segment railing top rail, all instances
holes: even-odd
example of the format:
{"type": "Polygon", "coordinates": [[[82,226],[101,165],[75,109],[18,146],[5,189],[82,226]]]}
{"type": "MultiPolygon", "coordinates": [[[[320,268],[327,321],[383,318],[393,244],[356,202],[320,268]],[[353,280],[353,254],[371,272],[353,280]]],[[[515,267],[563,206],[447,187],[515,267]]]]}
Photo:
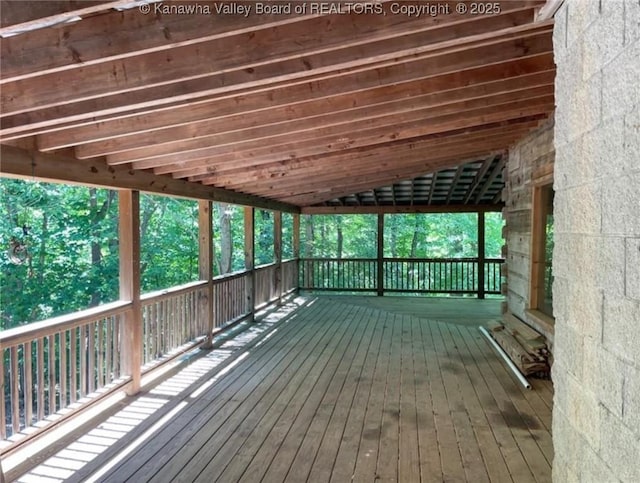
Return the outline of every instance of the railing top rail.
{"type": "Polygon", "coordinates": [[[141,299],[142,303],[148,303],[155,300],[173,296],[188,292],[198,288],[204,287],[207,285],[207,281],[198,280],[198,281],[191,282],[177,286],[165,289],[158,290],[141,295],[141,299]]]}
{"type": "Polygon", "coordinates": [[[4,348],[13,346],[51,335],[83,325],[89,322],[116,315],[123,313],[132,307],[132,301],[119,301],[111,303],[105,304],[70,314],[64,315],[6,330],[0,332],[0,347],[4,348]]]}
{"type": "Polygon", "coordinates": [[[213,280],[214,284],[223,282],[225,281],[243,277],[250,273],[249,271],[244,270],[242,271],[238,271],[220,275],[213,277],[213,280]]]}

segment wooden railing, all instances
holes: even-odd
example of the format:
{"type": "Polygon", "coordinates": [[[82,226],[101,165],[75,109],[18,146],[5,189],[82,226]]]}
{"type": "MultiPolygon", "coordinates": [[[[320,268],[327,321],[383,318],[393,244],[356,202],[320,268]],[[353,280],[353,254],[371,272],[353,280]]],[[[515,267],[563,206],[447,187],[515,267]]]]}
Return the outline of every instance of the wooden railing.
{"type": "Polygon", "coordinates": [[[0,439],[14,438],[24,429],[45,421],[62,410],[75,405],[87,396],[107,386],[127,382],[121,375],[121,339],[124,312],[131,309],[131,302],[115,302],[80,312],[0,332],[0,373],[2,385],[0,396],[0,439]]]}
{"type": "MultiPolygon", "coordinates": [[[[0,451],[28,438],[48,425],[47,421],[60,421],[85,406],[85,402],[96,401],[109,392],[125,385],[130,379],[129,374],[124,374],[123,339],[125,315],[133,310],[132,302],[122,301],[0,332],[0,451]]],[[[212,278],[213,296],[211,304],[201,303],[207,299],[208,281],[200,281],[141,295],[142,345],[142,372],[147,371],[177,354],[199,345],[206,337],[208,330],[208,310],[212,310],[214,328],[221,328],[250,314],[247,293],[250,278],[254,276],[255,290],[254,308],[264,306],[298,287],[297,260],[288,260],[280,264],[270,264],[251,271],[238,272],[212,278]]]]}
{"type": "Polygon", "coordinates": [[[247,283],[247,279],[250,275],[250,272],[239,272],[220,276],[214,278],[213,311],[215,328],[219,328],[223,327],[228,323],[238,319],[248,314],[247,297],[246,291],[247,283]]]}
{"type": "MultiPolygon", "coordinates": [[[[479,279],[479,262],[477,258],[444,259],[421,259],[383,258],[382,283],[382,292],[409,293],[464,294],[484,293],[491,294],[499,294],[501,284],[500,267],[504,259],[485,259],[484,264],[484,286],[479,279]]],[[[330,259],[310,258],[300,260],[300,288],[304,290],[354,292],[373,292],[379,290],[378,271],[378,259],[330,259]]]]}
{"type": "Polygon", "coordinates": [[[199,313],[198,299],[206,296],[207,281],[199,281],[143,295],[141,298],[143,323],[143,367],[156,362],[175,351],[205,335],[207,330],[207,322],[204,314],[199,313]]]}

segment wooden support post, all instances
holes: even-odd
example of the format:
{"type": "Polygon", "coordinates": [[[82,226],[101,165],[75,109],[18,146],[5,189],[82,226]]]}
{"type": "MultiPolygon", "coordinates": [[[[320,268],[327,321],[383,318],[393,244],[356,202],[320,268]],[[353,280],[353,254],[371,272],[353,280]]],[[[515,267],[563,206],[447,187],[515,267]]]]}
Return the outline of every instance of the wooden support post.
{"type": "Polygon", "coordinates": [[[483,211],[478,213],[478,223],[477,227],[478,249],[478,290],[477,295],[479,299],[485,299],[485,212],[483,211]]]}
{"type": "Polygon", "coordinates": [[[283,289],[282,285],[282,212],[278,211],[274,211],[274,260],[276,265],[275,268],[275,292],[278,297],[278,304],[282,303],[281,302],[283,289]]]}
{"type": "Polygon", "coordinates": [[[122,362],[125,375],[131,376],[131,382],[127,387],[127,395],[133,395],[139,392],[141,381],[142,351],[142,310],[140,298],[140,225],[139,221],[140,205],[140,195],[138,191],[122,190],[119,194],[119,231],[120,281],[120,300],[132,301],[132,309],[125,313],[122,340],[122,362]]]}
{"type": "Polygon", "coordinates": [[[252,207],[244,207],[244,246],[245,268],[249,273],[246,279],[247,312],[249,315],[249,320],[253,322],[255,311],[255,260],[254,258],[255,238],[254,234],[255,230],[255,222],[254,217],[255,209],[252,207]]]}
{"type": "Polygon", "coordinates": [[[296,213],[293,216],[293,257],[295,261],[296,271],[296,292],[298,292],[300,287],[300,222],[300,214],[296,213]]]}
{"type": "Polygon", "coordinates": [[[199,296],[199,309],[197,317],[203,317],[203,322],[206,327],[206,333],[207,339],[201,348],[209,350],[212,346],[212,336],[214,325],[213,302],[213,236],[212,205],[211,201],[200,200],[198,203],[199,211],[198,221],[199,231],[199,280],[207,280],[206,296],[199,296]]]}
{"type": "Polygon", "coordinates": [[[384,294],[384,223],[384,214],[380,213],[382,214],[378,214],[377,225],[377,296],[383,296],[384,294]]]}

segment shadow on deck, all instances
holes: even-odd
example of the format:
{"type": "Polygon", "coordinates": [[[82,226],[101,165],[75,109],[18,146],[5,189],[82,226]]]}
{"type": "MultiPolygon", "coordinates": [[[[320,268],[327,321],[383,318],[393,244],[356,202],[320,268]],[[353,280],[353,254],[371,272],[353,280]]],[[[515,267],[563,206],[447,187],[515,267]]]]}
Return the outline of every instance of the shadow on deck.
{"type": "Polygon", "coordinates": [[[216,481],[312,481],[445,481],[546,482],[551,480],[552,445],[551,436],[552,385],[547,381],[532,380],[532,392],[521,388],[476,329],[479,321],[464,322],[472,311],[491,312],[498,302],[469,300],[466,307],[454,298],[451,306],[436,299],[429,311],[430,299],[320,296],[300,298],[210,352],[197,354],[169,377],[134,398],[127,398],[109,417],[16,481],[91,481],[125,482],[216,481]],[[449,322],[434,322],[444,314],[451,314],[449,322]],[[456,303],[465,316],[460,318],[452,309],[456,303]]]}

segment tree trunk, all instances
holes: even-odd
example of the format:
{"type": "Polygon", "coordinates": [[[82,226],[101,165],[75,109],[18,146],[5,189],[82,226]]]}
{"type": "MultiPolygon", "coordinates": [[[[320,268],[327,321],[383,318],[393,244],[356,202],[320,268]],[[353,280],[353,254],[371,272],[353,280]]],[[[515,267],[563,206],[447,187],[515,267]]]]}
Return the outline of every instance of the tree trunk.
{"type": "Polygon", "coordinates": [[[336,218],[337,230],[337,258],[340,259],[342,258],[343,246],[343,239],[342,222],[342,218],[339,214],[336,218]]]}
{"type": "Polygon", "coordinates": [[[231,272],[232,264],[233,247],[231,225],[231,215],[229,211],[229,205],[225,203],[215,203],[220,226],[220,256],[216,258],[216,262],[219,274],[225,274],[231,272]]]}
{"type": "MultiPolygon", "coordinates": [[[[94,188],[90,188],[89,193],[90,213],[92,214],[91,225],[91,265],[96,269],[100,268],[102,261],[101,247],[99,242],[100,238],[99,227],[99,223],[101,219],[106,213],[105,207],[107,203],[105,203],[98,211],[97,196],[97,190],[94,188]]],[[[98,290],[93,290],[89,306],[92,307],[99,305],[101,297],[98,290]]]]}
{"type": "Polygon", "coordinates": [[[307,215],[307,221],[305,229],[305,245],[304,256],[307,258],[314,258],[314,240],[315,236],[314,223],[314,219],[312,215],[307,215]]]}
{"type": "Polygon", "coordinates": [[[419,218],[416,214],[415,219],[414,232],[413,232],[411,245],[410,258],[414,258],[416,257],[418,241],[419,227],[419,218]]]}

